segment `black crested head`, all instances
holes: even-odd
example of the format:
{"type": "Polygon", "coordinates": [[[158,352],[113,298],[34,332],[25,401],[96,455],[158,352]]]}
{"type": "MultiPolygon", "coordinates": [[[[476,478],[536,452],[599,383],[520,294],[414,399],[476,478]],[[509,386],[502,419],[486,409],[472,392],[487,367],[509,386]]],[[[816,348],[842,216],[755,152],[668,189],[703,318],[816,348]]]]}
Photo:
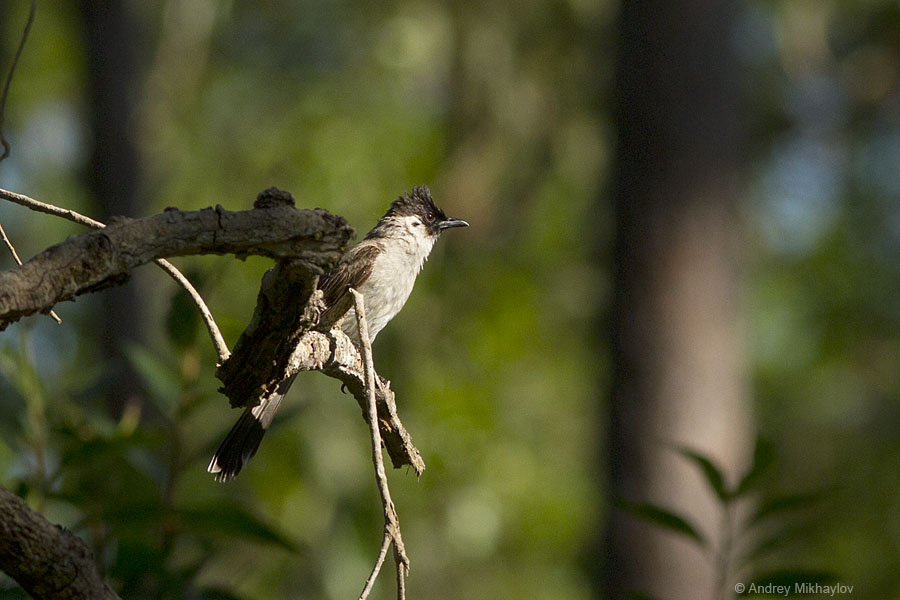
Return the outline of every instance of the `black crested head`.
{"type": "MultiPolygon", "coordinates": [[[[404,194],[393,201],[389,209],[379,223],[386,223],[394,220],[409,217],[417,217],[429,235],[436,236],[445,229],[455,227],[468,226],[466,222],[458,219],[448,218],[442,210],[434,204],[429,188],[425,185],[420,185],[412,188],[411,192],[404,194]]],[[[378,227],[369,234],[378,235],[382,232],[377,233],[378,227]]]]}
{"type": "Polygon", "coordinates": [[[413,216],[426,217],[430,212],[435,220],[441,220],[446,218],[445,214],[435,204],[432,198],[430,190],[426,185],[420,185],[412,188],[412,191],[397,198],[391,205],[386,216],[390,215],[402,217],[409,216],[413,216]]]}

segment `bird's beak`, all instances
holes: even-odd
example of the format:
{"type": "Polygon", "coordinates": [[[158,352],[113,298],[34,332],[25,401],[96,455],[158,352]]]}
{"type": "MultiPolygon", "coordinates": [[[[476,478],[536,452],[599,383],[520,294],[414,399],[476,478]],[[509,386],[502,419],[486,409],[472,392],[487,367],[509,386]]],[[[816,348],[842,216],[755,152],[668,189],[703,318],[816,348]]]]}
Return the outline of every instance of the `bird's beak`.
{"type": "Polygon", "coordinates": [[[442,231],[446,229],[457,227],[468,227],[469,225],[466,221],[459,219],[453,218],[452,217],[441,221],[438,228],[442,231]]]}

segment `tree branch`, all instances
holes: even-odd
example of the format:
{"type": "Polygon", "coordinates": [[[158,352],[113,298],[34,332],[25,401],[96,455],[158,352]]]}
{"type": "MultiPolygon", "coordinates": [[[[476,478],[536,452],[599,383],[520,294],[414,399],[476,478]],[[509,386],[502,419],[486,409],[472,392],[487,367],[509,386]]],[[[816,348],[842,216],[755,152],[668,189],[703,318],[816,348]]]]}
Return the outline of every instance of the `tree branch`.
{"type": "MultiPolygon", "coordinates": [[[[167,210],[161,214],[139,219],[118,219],[107,227],[95,232],[73,237],[37,255],[20,267],[0,273],[0,329],[26,315],[47,311],[58,302],[125,282],[129,269],[163,257],[209,253],[220,254],[232,253],[241,258],[253,254],[277,258],[292,257],[318,271],[328,268],[339,258],[353,231],[344,220],[323,210],[298,210],[281,202],[259,202],[252,211],[228,212],[220,206],[199,211],[167,210]]],[[[0,189],[0,197],[17,201],[21,196],[0,189]]]]}
{"type": "Polygon", "coordinates": [[[376,381],[363,297],[357,290],[351,288],[350,291],[353,295],[362,356],[365,370],[367,420],[369,425],[372,447],[372,454],[376,479],[382,502],[384,514],[383,542],[374,567],[358,600],[364,600],[368,597],[384,559],[386,539],[390,539],[393,544],[398,573],[398,600],[404,600],[405,594],[404,578],[409,569],[409,560],[406,554],[395,506],[391,497],[384,466],[381,448],[382,442],[379,429],[376,402],[376,381]]]}
{"type": "MultiPolygon", "coordinates": [[[[227,345],[208,307],[200,294],[187,278],[173,265],[164,259],[158,259],[154,262],[179,284],[191,297],[198,309],[211,337],[218,356],[218,364],[224,362],[229,356],[227,345]]],[[[40,202],[26,196],[0,189],[0,196],[36,211],[54,215],[97,229],[106,227],[106,225],[76,212],[40,202]]],[[[0,232],[19,266],[23,264],[0,226],[0,232]]],[[[49,314],[60,324],[61,320],[52,309],[49,314]]],[[[271,193],[274,189],[270,189],[262,194],[271,193]]]]}
{"type": "Polygon", "coordinates": [[[82,540],[70,532],[51,523],[32,509],[19,497],[0,486],[0,569],[11,577],[32,597],[42,600],[115,600],[119,598],[103,580],[97,570],[92,553],[82,540]]]}
{"type": "MultiPolygon", "coordinates": [[[[293,323],[275,323],[284,318],[283,312],[292,313],[292,308],[281,304],[274,304],[284,310],[260,310],[260,306],[268,304],[266,291],[273,294],[273,289],[291,289],[292,283],[289,277],[278,277],[277,273],[285,274],[277,265],[265,275],[256,311],[269,315],[265,317],[256,314],[236,345],[231,358],[218,368],[216,375],[225,385],[219,390],[229,398],[233,406],[253,406],[276,391],[281,382],[301,371],[319,371],[326,375],[339,380],[354,397],[365,415],[367,401],[364,366],[359,352],[353,343],[337,326],[327,332],[310,329],[299,319],[293,323]]],[[[411,466],[418,477],[425,471],[425,463],[398,416],[395,398],[388,381],[380,378],[381,386],[376,388],[378,420],[383,441],[394,467],[411,466]]],[[[313,296],[308,306],[316,304],[313,296]]]]}
{"type": "Polygon", "coordinates": [[[182,287],[190,296],[200,312],[214,345],[218,358],[218,364],[221,364],[229,358],[230,354],[226,343],[208,307],[202,297],[190,281],[173,265],[168,261],[164,259],[158,259],[154,262],[160,267],[182,287]]]}
{"type": "MultiPolygon", "coordinates": [[[[8,237],[2,225],[0,225],[0,237],[6,246],[17,265],[21,266],[23,264],[14,246],[8,237]]],[[[59,324],[63,323],[61,319],[52,309],[48,314],[59,324]]]]}

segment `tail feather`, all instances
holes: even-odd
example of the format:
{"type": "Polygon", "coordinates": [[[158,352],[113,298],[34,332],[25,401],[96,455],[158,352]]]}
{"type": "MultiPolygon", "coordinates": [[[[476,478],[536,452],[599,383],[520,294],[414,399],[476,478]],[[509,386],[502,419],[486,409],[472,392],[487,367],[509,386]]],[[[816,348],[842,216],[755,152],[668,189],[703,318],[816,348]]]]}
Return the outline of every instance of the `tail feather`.
{"type": "Polygon", "coordinates": [[[255,454],[267,429],[271,425],[273,418],[293,380],[291,378],[282,382],[278,391],[270,397],[263,400],[256,406],[245,410],[223,441],[214,455],[208,467],[208,472],[214,475],[217,482],[227,482],[235,478],[244,466],[255,454]]]}

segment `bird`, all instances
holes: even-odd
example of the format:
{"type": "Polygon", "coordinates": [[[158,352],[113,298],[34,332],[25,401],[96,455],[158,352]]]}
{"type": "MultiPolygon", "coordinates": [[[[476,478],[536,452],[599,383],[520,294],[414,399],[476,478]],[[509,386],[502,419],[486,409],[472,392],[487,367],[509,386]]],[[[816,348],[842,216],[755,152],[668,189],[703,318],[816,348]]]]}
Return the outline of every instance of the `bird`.
{"type": "MultiPolygon", "coordinates": [[[[351,287],[362,294],[370,341],[374,341],[380,331],[398,314],[411,294],[417,277],[440,235],[447,229],[469,226],[466,221],[446,216],[436,205],[427,185],[419,185],[396,199],[363,240],[351,248],[331,271],[320,278],[317,287],[322,293],[325,310],[342,310],[351,305],[348,301],[351,287]]],[[[246,409],[220,445],[207,467],[217,482],[231,481],[256,452],[284,397],[296,376],[283,380],[275,393],[255,406],[246,409]]],[[[337,324],[359,349],[361,342],[354,308],[349,308],[337,324]]]]}

